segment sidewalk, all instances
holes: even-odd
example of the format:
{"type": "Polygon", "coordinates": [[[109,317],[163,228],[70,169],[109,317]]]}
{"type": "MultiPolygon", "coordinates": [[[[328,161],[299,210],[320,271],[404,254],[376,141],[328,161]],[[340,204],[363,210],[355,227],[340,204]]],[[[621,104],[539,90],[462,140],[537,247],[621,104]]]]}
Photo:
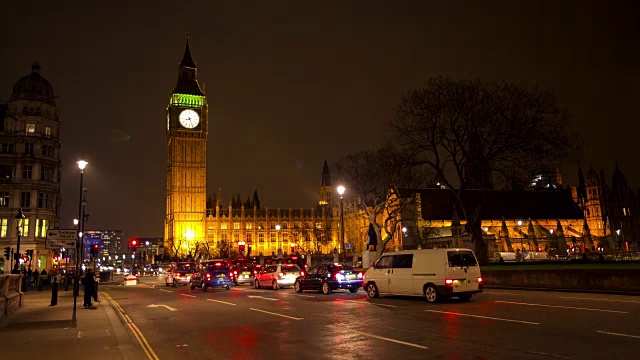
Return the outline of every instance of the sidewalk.
{"type": "Polygon", "coordinates": [[[50,358],[79,359],[122,359],[131,360],[146,359],[145,354],[131,333],[126,328],[108,300],[101,295],[100,302],[94,302],[96,309],[84,309],[82,294],[77,299],[77,327],[73,327],[71,322],[73,307],[72,291],[60,291],[57,306],[50,306],[51,290],[41,292],[31,291],[23,294],[23,306],[16,312],[10,315],[0,326],[0,340],[4,345],[3,358],[35,358],[46,354],[50,358]]]}

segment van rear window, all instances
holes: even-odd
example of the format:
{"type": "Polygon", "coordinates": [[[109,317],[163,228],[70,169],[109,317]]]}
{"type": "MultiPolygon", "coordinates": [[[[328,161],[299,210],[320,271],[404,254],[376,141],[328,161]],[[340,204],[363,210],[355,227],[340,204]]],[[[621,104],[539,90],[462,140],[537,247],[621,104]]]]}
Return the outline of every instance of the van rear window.
{"type": "Polygon", "coordinates": [[[468,250],[466,251],[450,251],[447,253],[448,257],[449,267],[477,266],[478,265],[475,257],[472,251],[468,250]]]}

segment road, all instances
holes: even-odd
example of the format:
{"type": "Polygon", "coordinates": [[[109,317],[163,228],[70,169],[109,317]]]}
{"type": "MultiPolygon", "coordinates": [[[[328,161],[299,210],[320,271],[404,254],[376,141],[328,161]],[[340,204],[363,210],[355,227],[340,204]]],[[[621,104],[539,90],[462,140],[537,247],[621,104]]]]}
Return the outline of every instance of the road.
{"type": "Polygon", "coordinates": [[[292,289],[270,290],[254,289],[247,285],[237,286],[229,290],[190,290],[187,286],[166,287],[161,277],[141,277],[138,286],[103,285],[103,301],[113,300],[139,329],[141,341],[149,351],[149,358],[172,359],[184,358],[249,359],[278,357],[360,359],[380,358],[391,359],[435,358],[450,359],[529,359],[636,358],[640,347],[640,297],[612,295],[487,289],[467,303],[453,299],[430,305],[418,297],[388,296],[369,300],[363,290],[353,295],[346,291],[337,291],[329,296],[314,292],[295,293],[292,289]]]}

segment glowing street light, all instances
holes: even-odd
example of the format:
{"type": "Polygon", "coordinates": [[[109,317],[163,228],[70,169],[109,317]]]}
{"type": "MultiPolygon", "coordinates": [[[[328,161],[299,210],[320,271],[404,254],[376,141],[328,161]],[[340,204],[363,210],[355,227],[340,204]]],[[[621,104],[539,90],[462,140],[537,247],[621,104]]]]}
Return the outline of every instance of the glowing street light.
{"type": "Polygon", "coordinates": [[[343,199],[343,195],[345,191],[346,190],[344,186],[341,185],[337,187],[337,192],[339,193],[340,197],[340,222],[341,220],[340,226],[341,234],[340,238],[341,242],[341,247],[340,251],[343,264],[345,261],[345,251],[344,228],[344,214],[343,199]]]}

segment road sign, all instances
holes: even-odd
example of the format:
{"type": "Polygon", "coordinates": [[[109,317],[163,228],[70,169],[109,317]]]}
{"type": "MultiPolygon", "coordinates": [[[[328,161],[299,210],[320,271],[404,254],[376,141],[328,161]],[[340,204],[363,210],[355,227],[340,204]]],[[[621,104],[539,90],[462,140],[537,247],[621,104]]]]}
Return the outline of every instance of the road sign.
{"type": "Polygon", "coordinates": [[[78,234],[77,230],[73,229],[48,229],[45,246],[46,249],[59,249],[63,247],[66,248],[75,248],[76,246],[78,234]]]}

